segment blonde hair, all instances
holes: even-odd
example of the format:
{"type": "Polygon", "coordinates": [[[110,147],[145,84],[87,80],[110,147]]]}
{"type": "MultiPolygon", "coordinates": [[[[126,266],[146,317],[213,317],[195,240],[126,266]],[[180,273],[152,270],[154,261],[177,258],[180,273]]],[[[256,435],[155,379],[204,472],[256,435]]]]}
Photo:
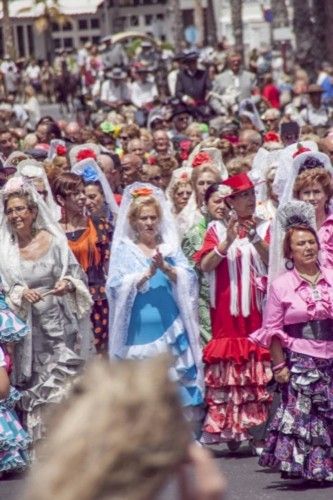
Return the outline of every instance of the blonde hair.
{"type": "Polygon", "coordinates": [[[134,228],[136,220],[139,216],[143,208],[146,207],[151,206],[155,208],[158,219],[160,220],[162,215],[161,208],[159,202],[153,196],[149,195],[150,196],[142,196],[133,199],[129,208],[128,215],[128,219],[130,224],[132,228],[134,228]]]}
{"type": "Polygon", "coordinates": [[[53,429],[44,445],[43,458],[33,469],[26,500],[105,500],[111,497],[116,500],[145,500],[153,498],[163,485],[170,474],[185,462],[191,434],[183,416],[176,385],[169,379],[170,358],[164,355],[148,360],[130,360],[112,363],[99,359],[90,366],[68,401],[53,420],[53,429]]]}
{"type": "Polygon", "coordinates": [[[214,183],[217,183],[221,181],[221,174],[218,169],[214,166],[206,163],[192,169],[191,180],[192,187],[195,193],[196,200],[198,203],[196,186],[199,178],[202,174],[207,173],[211,173],[214,177],[214,183]]]}

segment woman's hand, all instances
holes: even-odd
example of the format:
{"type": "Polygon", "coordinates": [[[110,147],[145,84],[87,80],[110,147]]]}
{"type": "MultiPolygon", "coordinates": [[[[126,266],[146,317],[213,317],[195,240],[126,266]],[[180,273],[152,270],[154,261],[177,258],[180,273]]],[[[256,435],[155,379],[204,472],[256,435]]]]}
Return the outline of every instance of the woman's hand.
{"type": "Polygon", "coordinates": [[[277,383],[282,384],[288,383],[290,378],[290,373],[288,367],[285,367],[278,371],[279,372],[274,373],[274,378],[277,383]]]}
{"type": "Polygon", "coordinates": [[[68,280],[62,279],[64,280],[59,280],[55,285],[53,292],[54,295],[58,296],[62,296],[72,291],[70,282],[68,280]]]}
{"type": "Polygon", "coordinates": [[[164,260],[163,256],[158,248],[157,249],[155,254],[152,258],[152,261],[155,267],[161,269],[162,271],[165,270],[166,266],[166,262],[164,260]]]}
{"type": "Polygon", "coordinates": [[[237,237],[238,225],[238,221],[236,216],[234,215],[233,214],[230,218],[230,219],[227,226],[227,246],[229,247],[237,237]]]}
{"type": "Polygon", "coordinates": [[[23,300],[24,299],[31,304],[33,304],[38,302],[41,300],[43,300],[42,295],[41,293],[36,290],[27,288],[23,291],[22,296],[23,300]]]}

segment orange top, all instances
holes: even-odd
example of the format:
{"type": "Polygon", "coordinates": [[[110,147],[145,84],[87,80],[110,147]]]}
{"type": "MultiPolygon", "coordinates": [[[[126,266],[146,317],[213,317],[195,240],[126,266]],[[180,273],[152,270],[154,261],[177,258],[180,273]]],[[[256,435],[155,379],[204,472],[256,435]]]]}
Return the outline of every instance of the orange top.
{"type": "Polygon", "coordinates": [[[93,265],[97,266],[101,263],[101,258],[100,251],[97,245],[98,237],[96,229],[90,217],[86,223],[88,224],[86,229],[78,239],[74,241],[70,240],[68,241],[69,247],[70,247],[79,263],[86,273],[88,268],[93,265]]]}

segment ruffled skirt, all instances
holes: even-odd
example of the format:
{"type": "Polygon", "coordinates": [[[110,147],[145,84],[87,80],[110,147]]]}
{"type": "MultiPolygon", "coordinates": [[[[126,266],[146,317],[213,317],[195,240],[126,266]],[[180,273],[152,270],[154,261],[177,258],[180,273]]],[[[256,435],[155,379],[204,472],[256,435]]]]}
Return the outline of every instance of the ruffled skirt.
{"type": "Polygon", "coordinates": [[[25,322],[24,322],[13,313],[8,307],[0,291],[0,343],[17,342],[21,340],[25,336],[29,333],[29,329],[25,322]]]}
{"type": "Polygon", "coordinates": [[[203,395],[201,389],[197,386],[196,381],[198,372],[191,351],[187,332],[184,330],[184,326],[179,316],[178,316],[169,328],[164,333],[161,337],[149,343],[124,346],[121,353],[117,355],[123,359],[146,359],[165,352],[171,353],[175,359],[169,375],[178,383],[181,400],[183,405],[186,410],[186,414],[191,421],[195,421],[202,420],[202,413],[203,395]]]}
{"type": "Polygon", "coordinates": [[[10,393],[7,399],[0,401],[0,472],[24,471],[30,463],[28,449],[31,443],[31,440],[29,436],[21,426],[17,416],[14,410],[14,406],[20,398],[20,395],[16,389],[11,388],[10,393]]]}
{"type": "Polygon", "coordinates": [[[282,386],[282,401],[274,418],[269,428],[269,432],[264,451],[260,457],[259,463],[263,466],[279,468],[284,477],[300,478],[319,481],[326,480],[333,481],[333,462],[331,455],[333,432],[333,360],[316,358],[297,353],[289,353],[289,367],[291,375],[289,383],[282,386]]]}
{"type": "Polygon", "coordinates": [[[203,426],[203,432],[201,440],[204,444],[211,444],[232,441],[240,441],[251,439],[249,432],[251,428],[259,425],[267,420],[271,396],[266,387],[272,376],[271,372],[268,352],[256,346],[244,338],[242,339],[221,339],[213,341],[215,347],[208,344],[204,358],[206,363],[205,374],[207,414],[203,426]]]}

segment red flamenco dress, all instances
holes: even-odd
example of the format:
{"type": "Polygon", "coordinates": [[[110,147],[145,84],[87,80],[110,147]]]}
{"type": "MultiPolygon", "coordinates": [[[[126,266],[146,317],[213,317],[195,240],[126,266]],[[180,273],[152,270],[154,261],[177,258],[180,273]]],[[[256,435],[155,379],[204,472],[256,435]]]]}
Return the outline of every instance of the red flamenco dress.
{"type": "MultiPolygon", "coordinates": [[[[202,442],[206,444],[235,441],[239,442],[250,438],[249,429],[266,421],[271,399],[266,387],[271,378],[270,359],[269,352],[250,341],[248,336],[262,325],[261,303],[263,296],[259,285],[265,273],[265,267],[255,249],[246,236],[240,234],[228,250],[228,254],[210,275],[211,301],[215,307],[211,306],[212,340],[204,347],[203,356],[205,367],[205,376],[207,412],[203,427],[202,442]],[[244,304],[244,294],[241,287],[248,295],[247,304],[244,304]],[[234,266],[230,265],[233,258],[234,266]],[[233,273],[232,280],[229,273],[233,273]]],[[[194,257],[198,263],[221,241],[221,223],[215,222],[208,230],[202,247],[194,257]]],[[[256,228],[262,239],[268,240],[268,227],[266,222],[256,228]]]]}

